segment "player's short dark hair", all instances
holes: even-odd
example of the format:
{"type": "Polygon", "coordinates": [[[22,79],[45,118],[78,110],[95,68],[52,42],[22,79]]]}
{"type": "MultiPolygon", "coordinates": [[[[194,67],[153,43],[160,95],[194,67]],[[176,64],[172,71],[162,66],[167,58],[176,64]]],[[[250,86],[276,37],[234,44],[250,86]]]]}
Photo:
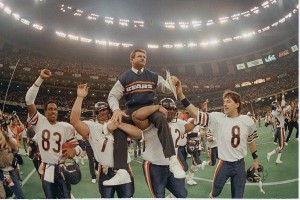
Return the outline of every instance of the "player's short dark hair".
{"type": "Polygon", "coordinates": [[[138,52],[144,53],[147,57],[147,54],[145,50],[141,49],[136,49],[132,51],[130,55],[130,59],[131,61],[134,57],[135,59],[135,54],[138,52]]]}
{"type": "Polygon", "coordinates": [[[44,105],[44,110],[47,110],[48,105],[51,103],[57,104],[56,103],[54,100],[48,100],[44,105]]]}
{"type": "Polygon", "coordinates": [[[237,109],[238,113],[240,113],[242,109],[241,95],[238,93],[234,91],[230,90],[225,90],[223,94],[223,99],[227,98],[228,97],[232,99],[235,103],[239,103],[239,107],[237,109]]]}

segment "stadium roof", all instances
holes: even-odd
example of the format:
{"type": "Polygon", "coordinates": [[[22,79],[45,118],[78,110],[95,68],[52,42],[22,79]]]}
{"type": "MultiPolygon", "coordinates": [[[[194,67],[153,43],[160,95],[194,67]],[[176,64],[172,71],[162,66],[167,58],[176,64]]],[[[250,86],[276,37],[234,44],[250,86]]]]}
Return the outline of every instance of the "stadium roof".
{"type": "Polygon", "coordinates": [[[103,62],[114,63],[128,63],[129,54],[133,48],[142,48],[147,50],[149,55],[149,62],[154,64],[163,63],[183,63],[225,58],[265,48],[296,34],[298,30],[298,17],[293,17],[277,27],[257,35],[251,39],[234,41],[214,46],[200,47],[200,42],[217,38],[221,40],[225,38],[232,38],[243,33],[256,31],[272,24],[280,19],[296,8],[297,0],[277,0],[275,4],[270,3],[275,0],[197,0],[87,0],[30,0],[26,1],[12,0],[0,0],[4,4],[27,20],[43,25],[44,29],[40,32],[16,22],[12,17],[3,12],[0,13],[0,36],[13,43],[43,52],[60,55],[82,56],[88,58],[97,58],[103,62]],[[82,43],[57,37],[56,30],[67,34],[71,34],[87,38],[110,41],[132,44],[134,46],[126,48],[121,46],[117,47],[109,46],[102,47],[93,43],[82,43]],[[186,43],[195,42],[199,45],[194,48],[163,48],[164,44],[186,43]],[[233,16],[237,13],[244,13],[249,10],[251,15],[246,17],[241,15],[238,20],[233,20],[233,16]],[[170,29],[165,27],[165,22],[174,22],[176,28],[170,29]],[[104,21],[106,16],[114,18],[114,24],[109,24],[104,21]],[[134,21],[140,21],[144,22],[144,27],[134,27],[134,21]],[[192,21],[201,21],[201,26],[196,28],[192,27],[192,21]],[[128,26],[119,26],[120,19],[128,20],[128,26]],[[160,49],[148,49],[148,44],[158,44],[160,49]],[[189,28],[180,28],[179,21],[188,23],[189,28]],[[229,17],[229,21],[223,24],[219,21],[221,17],[229,17]],[[96,16],[96,20],[87,20],[92,13],[96,16]],[[262,8],[264,2],[269,2],[269,8],[262,8]],[[254,13],[253,8],[259,8],[259,13],[254,13]],[[206,25],[209,20],[213,21],[214,25],[206,25]],[[81,12],[81,16],[74,15],[81,12]]]}

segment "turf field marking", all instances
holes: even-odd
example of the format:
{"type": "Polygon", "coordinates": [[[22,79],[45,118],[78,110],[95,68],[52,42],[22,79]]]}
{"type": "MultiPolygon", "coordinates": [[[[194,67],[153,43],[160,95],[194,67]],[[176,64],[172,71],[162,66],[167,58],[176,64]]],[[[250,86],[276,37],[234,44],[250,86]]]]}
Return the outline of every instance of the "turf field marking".
{"type": "Polygon", "coordinates": [[[36,170],[35,171],[35,167],[26,177],[22,182],[22,185],[23,187],[30,178],[36,170]]]}
{"type": "MultiPolygon", "coordinates": [[[[26,183],[31,177],[36,170],[35,171],[35,167],[26,177],[24,180],[23,182],[22,180],[22,188],[26,183]]],[[[75,199],[75,198],[71,192],[71,198],[74,199],[75,199]]],[[[12,198],[16,197],[14,196],[14,194],[12,198]]]]}
{"type": "MultiPolygon", "coordinates": [[[[22,182],[22,186],[21,186],[22,188],[33,174],[35,171],[35,167],[26,177],[22,182]]],[[[9,198],[13,199],[15,198],[15,197],[14,193],[12,197],[9,198]]]]}
{"type": "MultiPolygon", "coordinates": [[[[280,185],[290,183],[299,181],[298,180],[298,178],[294,179],[292,179],[283,181],[279,181],[266,183],[263,183],[263,186],[267,186],[280,185]]],[[[213,182],[213,180],[206,179],[204,178],[194,177],[194,179],[205,181],[209,182],[213,182]]],[[[246,183],[246,185],[252,186],[256,186],[259,184],[257,183],[246,183]]],[[[228,184],[230,184],[230,182],[225,183],[228,184]]]]}
{"type": "Polygon", "coordinates": [[[261,143],[255,144],[258,146],[259,145],[272,144],[275,142],[263,142],[265,143],[261,143]]]}

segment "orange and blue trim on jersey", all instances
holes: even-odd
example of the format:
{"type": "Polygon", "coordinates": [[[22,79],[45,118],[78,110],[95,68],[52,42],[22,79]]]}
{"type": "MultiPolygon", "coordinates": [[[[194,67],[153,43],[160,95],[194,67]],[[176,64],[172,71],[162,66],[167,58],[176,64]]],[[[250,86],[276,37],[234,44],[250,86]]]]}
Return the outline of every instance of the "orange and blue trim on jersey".
{"type": "Polygon", "coordinates": [[[38,121],[39,117],[38,119],[38,111],[36,111],[29,120],[29,123],[30,121],[32,125],[36,125],[38,121]]]}
{"type": "Polygon", "coordinates": [[[196,125],[204,126],[205,127],[207,126],[209,121],[209,117],[208,113],[204,112],[199,112],[199,115],[197,119],[196,125]]]}
{"type": "Polygon", "coordinates": [[[255,132],[254,132],[247,137],[247,141],[248,143],[252,143],[254,140],[254,139],[258,138],[258,134],[256,130],[255,132]]]}

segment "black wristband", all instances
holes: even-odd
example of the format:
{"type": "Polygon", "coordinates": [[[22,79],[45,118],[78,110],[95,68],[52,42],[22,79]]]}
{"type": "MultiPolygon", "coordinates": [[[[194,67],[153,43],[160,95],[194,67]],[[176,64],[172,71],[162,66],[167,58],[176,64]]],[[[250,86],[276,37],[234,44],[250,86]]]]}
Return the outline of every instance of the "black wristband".
{"type": "Polygon", "coordinates": [[[181,102],[185,108],[189,106],[191,104],[189,100],[186,98],[185,98],[181,100],[181,102]]]}
{"type": "Polygon", "coordinates": [[[253,152],[252,155],[253,159],[259,158],[258,157],[257,153],[256,155],[257,152],[257,150],[253,152]]]}

